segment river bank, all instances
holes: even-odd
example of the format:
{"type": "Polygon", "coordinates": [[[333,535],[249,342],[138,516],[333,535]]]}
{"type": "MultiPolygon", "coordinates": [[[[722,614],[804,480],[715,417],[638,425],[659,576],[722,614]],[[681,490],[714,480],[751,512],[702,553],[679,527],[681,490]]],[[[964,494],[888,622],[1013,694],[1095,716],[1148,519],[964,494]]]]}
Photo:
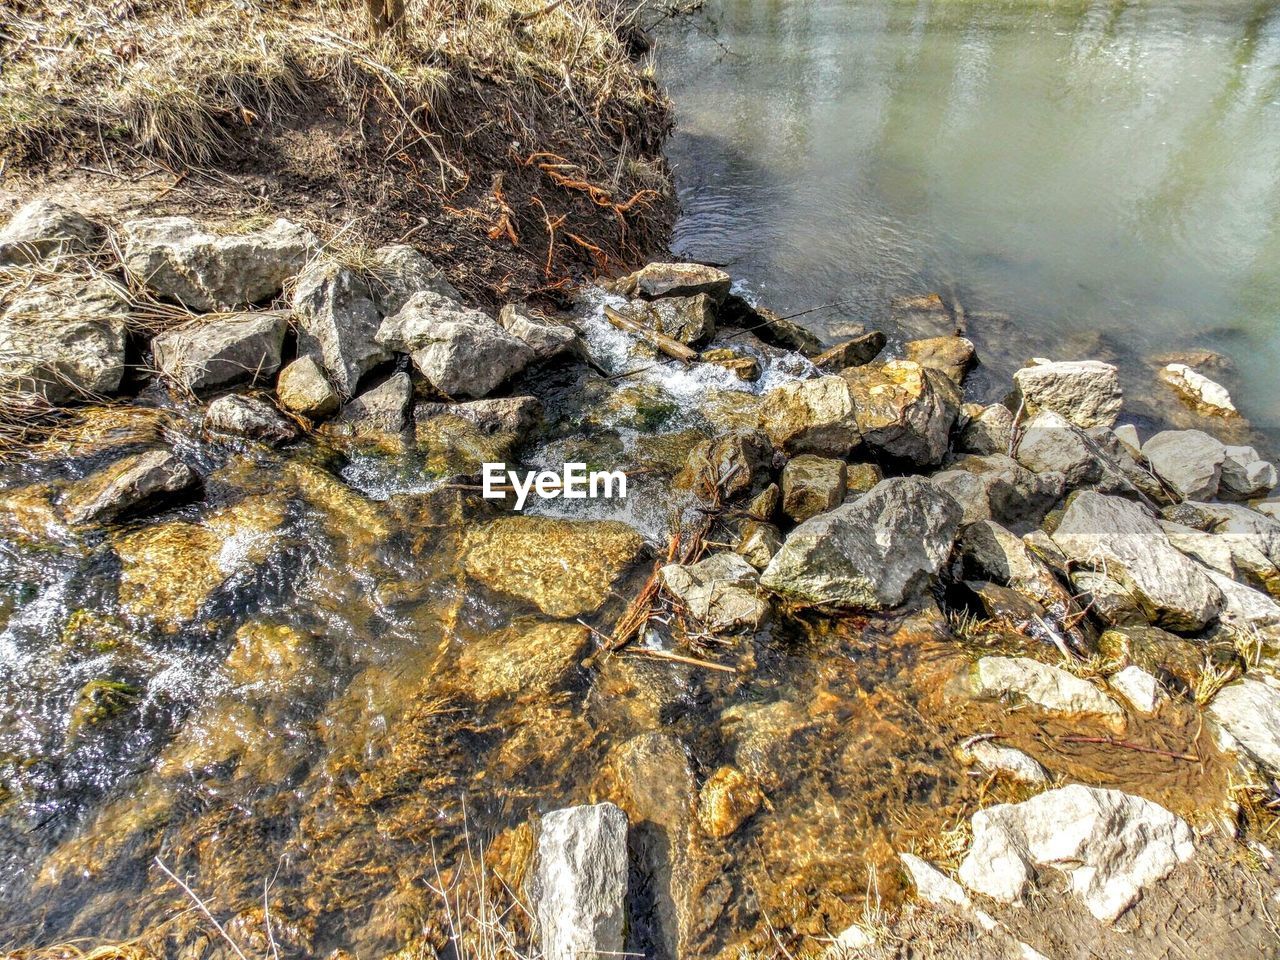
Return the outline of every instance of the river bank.
{"type": "MultiPolygon", "coordinates": [[[[1094,360],[1036,361],[1017,372],[1004,403],[966,404],[964,384],[981,359],[954,329],[954,308],[932,295],[897,304],[921,335],[901,345],[870,329],[828,349],[802,327],[738,298],[727,273],[695,264],[656,264],[585,294],[575,310],[475,309],[419,251],[392,245],[357,265],[328,257],[312,233],[287,221],[236,235],[173,217],[112,225],[117,262],[96,260],[106,226],[39,204],[6,228],[4,248],[32,310],[8,308],[6,338],[25,333],[26,385],[56,399],[74,387],[118,400],[77,404],[3,468],[4,577],[2,923],[14,945],[114,939],[141,956],[313,955],[558,955],[557,936],[656,957],[807,954],[915,955],[1067,956],[1083,938],[1102,956],[1157,956],[1224,948],[1240,958],[1274,954],[1275,782],[1280,754],[1280,525],[1269,497],[1277,471],[1252,448],[1193,429],[1140,433],[1125,421],[1126,385],[1114,367],[1094,360]],[[482,464],[554,470],[569,462],[629,475],[625,500],[484,499],[482,464]],[[125,343],[132,299],[112,299],[121,274],[157,303],[205,303],[190,320],[125,343]],[[547,867],[591,830],[625,844],[625,857],[580,857],[549,886],[547,867]],[[124,376],[130,348],[148,358],[147,371],[124,376]],[[553,813],[606,802],[620,814],[553,813]],[[192,904],[194,894],[224,926],[225,939],[192,904]]],[[[1248,428],[1221,408],[1224,392],[1181,374],[1189,412],[1230,431],[1248,428]]]]}

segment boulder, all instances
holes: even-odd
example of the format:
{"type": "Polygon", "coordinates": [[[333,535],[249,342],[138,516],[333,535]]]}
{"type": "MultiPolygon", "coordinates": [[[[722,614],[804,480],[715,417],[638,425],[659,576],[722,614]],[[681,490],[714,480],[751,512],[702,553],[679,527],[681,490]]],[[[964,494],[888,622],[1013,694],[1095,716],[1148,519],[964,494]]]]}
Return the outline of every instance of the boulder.
{"type": "Polygon", "coordinates": [[[316,259],[302,273],[294,289],[292,301],[294,316],[298,329],[298,348],[300,355],[311,358],[323,367],[330,381],[343,399],[353,396],[362,376],[378,364],[391,358],[391,353],[375,340],[382,318],[368,281],[354,269],[329,260],[316,259]]]}
{"type": "Polygon", "coordinates": [[[965,456],[953,462],[947,470],[934,474],[932,482],[953,497],[964,511],[962,522],[970,523],[991,518],[1013,529],[1023,531],[1037,526],[1063,495],[1065,484],[1064,476],[1055,472],[1033,473],[1005,454],[992,454],[987,456],[965,456]]]}
{"type": "Polygon", "coordinates": [[[1125,447],[1134,458],[1141,456],[1141,440],[1136,426],[1132,424],[1119,424],[1111,432],[1125,447]]]}
{"type": "Polygon", "coordinates": [[[897,607],[936,574],[948,557],[959,526],[961,510],[952,498],[921,477],[889,478],[858,499],[809,520],[794,529],[763,574],[760,582],[768,589],[806,604],[878,609],[897,607]]]}
{"type": "Polygon", "coordinates": [[[1024,425],[1014,450],[1014,458],[1026,468],[1037,473],[1061,473],[1068,488],[1093,487],[1107,492],[1134,494],[1133,485],[1124,477],[1099,444],[1082,430],[1055,412],[1046,410],[1032,416],[1024,425]]]}
{"type": "Polygon", "coordinates": [[[924,367],[939,371],[957,385],[962,384],[966,375],[974,364],[976,357],[974,345],[968,338],[957,336],[942,336],[910,341],[904,344],[903,350],[907,359],[914,361],[924,367]]]}
{"type": "Polygon", "coordinates": [[[203,420],[204,429],[216,432],[235,435],[272,444],[284,443],[297,437],[298,431],[294,424],[279,413],[274,406],[258,398],[241,395],[227,395],[214,400],[206,409],[203,420]]]}
{"type": "Polygon", "coordinates": [[[83,216],[52,201],[41,199],[29,202],[20,208],[0,231],[0,267],[37,263],[50,258],[72,254],[85,254],[91,252],[101,235],[101,228],[83,216]]]}
{"type": "Polygon", "coordinates": [[[730,291],[731,279],[727,273],[714,267],[693,263],[655,263],[648,264],[619,283],[621,287],[647,300],[669,297],[693,297],[705,293],[717,307],[724,302],[730,291]]]}
{"type": "Polygon", "coordinates": [[[287,326],[287,316],[282,312],[238,313],[212,320],[200,321],[162,333],[153,339],[152,348],[157,368],[169,380],[190,391],[201,391],[245,381],[252,383],[269,380],[280,366],[282,346],[287,326]]]}
{"type": "Polygon", "coordinates": [[[957,758],[964,764],[977,766],[983,771],[1002,775],[1018,782],[1038,786],[1046,786],[1051,782],[1048,773],[1040,763],[1022,751],[999,743],[986,737],[975,737],[960,745],[956,750],[957,758]]]}
{"type": "Polygon", "coordinates": [[[495,321],[480,311],[468,308],[456,301],[430,291],[415,293],[400,311],[384,320],[376,335],[377,342],[388,349],[409,353],[416,367],[437,391],[451,397],[483,397],[527,366],[534,358],[533,352],[523,341],[507,332],[495,321]]]}
{"type": "Polygon", "coordinates": [[[340,405],[340,398],[319,364],[313,357],[303,356],[289,364],[281,371],[276,384],[277,397],[281,405],[286,409],[312,419],[321,419],[337,411],[340,405]]]}
{"type": "Polygon", "coordinates": [[[196,485],[200,478],[189,466],[169,450],[152,450],[127,457],[89,476],[72,487],[61,504],[63,514],[69,523],[108,523],[127,513],[137,513],[196,485]]]}
{"type": "Polygon", "coordinates": [[[1173,430],[1157,433],[1143,445],[1142,452],[1152,469],[1180,498],[1196,500],[1212,499],[1218,492],[1227,450],[1220,441],[1199,430],[1173,430]]]}
{"type": "Polygon", "coordinates": [[[462,563],[465,572],[491,589],[525,600],[550,616],[567,619],[593,614],[602,606],[624,575],[631,571],[646,552],[645,539],[627,525],[616,521],[578,521],[520,515],[501,518],[472,529],[467,535],[462,563]]]}
{"type": "Polygon", "coordinates": [[[860,435],[855,415],[853,400],[848,382],[839,376],[825,376],[818,379],[789,383],[767,392],[761,410],[761,424],[774,445],[791,455],[805,453],[843,458],[860,444],[860,435]]]}
{"type": "Polygon", "coordinates": [[[632,301],[618,309],[619,313],[643,327],[689,345],[703,344],[714,335],[716,327],[716,300],[704,293],[693,296],[667,296],[651,302],[643,300],[632,301]]]}
{"type": "Polygon", "coordinates": [[[849,368],[861,366],[871,362],[882,352],[888,339],[882,331],[869,331],[861,334],[827,349],[812,359],[813,364],[818,370],[829,373],[838,373],[849,368]]]}
{"type": "Polygon", "coordinates": [[[1064,714],[1090,714],[1100,717],[1115,729],[1123,729],[1125,723],[1124,712],[1115,702],[1090,683],[1060,668],[1024,657],[987,656],[980,659],[973,669],[972,681],[974,696],[997,699],[1006,698],[1033,703],[1047,710],[1064,714]]]}
{"type": "Polygon", "coordinates": [[[194,311],[245,309],[279,296],[286,282],[298,275],[320,247],[315,237],[308,231],[282,218],[266,229],[236,234],[215,235],[187,217],[160,217],[126,222],[122,228],[124,266],[133,276],[160,297],[175,301],[194,311]]]}
{"type": "Polygon", "coordinates": [[[555,810],[542,817],[535,871],[532,883],[542,956],[548,960],[579,960],[583,957],[619,956],[624,950],[628,867],[627,846],[628,819],[618,807],[608,803],[555,810]]]}
{"type": "Polygon", "coordinates": [[[438,416],[454,416],[472,424],[485,434],[510,433],[522,438],[536,428],[541,421],[543,413],[542,404],[536,397],[526,395],[517,397],[497,398],[451,403],[423,401],[417,403],[414,408],[414,420],[418,425],[438,416]]]}
{"type": "Polygon", "coordinates": [[[380,316],[389,316],[399,311],[414,293],[427,290],[459,301],[462,296],[446,278],[443,271],[416,249],[406,244],[393,244],[377,248],[373,254],[373,261],[368,270],[368,284],[380,316]]]}
{"type": "Polygon", "coordinates": [[[909,360],[894,360],[845,370],[840,376],[849,384],[856,425],[864,443],[888,456],[921,466],[936,465],[947,453],[950,431],[958,414],[958,404],[953,401],[952,393],[939,385],[940,374],[909,360]]]}
{"type": "Polygon", "coordinates": [[[1155,713],[1162,698],[1158,680],[1152,675],[1136,665],[1129,665],[1108,677],[1108,685],[1120,694],[1137,712],[1149,715],[1155,713]]]}
{"type": "Polygon", "coordinates": [[[736,553],[719,553],[691,565],[668,564],[660,569],[660,576],[664,589],[683,606],[688,615],[712,633],[724,633],[759,629],[769,616],[770,606],[758,593],[758,574],[753,566],[736,553]]]}
{"type": "Polygon", "coordinates": [[[1252,542],[1274,562],[1280,565],[1280,521],[1242,505],[1231,503],[1206,503],[1192,500],[1164,508],[1162,515],[1166,520],[1211,533],[1251,538],[1252,542]]]}
{"type": "Polygon", "coordinates": [[[401,372],[393,375],[381,384],[366,391],[347,404],[335,422],[337,429],[359,436],[366,436],[384,433],[398,433],[406,429],[408,408],[413,396],[412,382],[408,373],[401,372]]]}
{"type": "Polygon", "coordinates": [[[578,336],[572,328],[552,320],[522,304],[508,304],[501,309],[498,319],[501,326],[509,333],[525,342],[533,353],[536,360],[543,361],[575,350],[579,343],[578,336]]]}
{"type": "Polygon", "coordinates": [[[1012,446],[1014,414],[1003,404],[992,404],[973,411],[958,435],[955,446],[959,452],[982,455],[993,454],[1008,454],[1012,446]]]}
{"type": "Polygon", "coordinates": [[[1132,496],[1134,489],[1154,503],[1167,501],[1169,497],[1165,487],[1143,462],[1140,449],[1135,451],[1112,430],[1100,426],[1087,429],[1085,433],[1101,452],[1106,462],[1106,469],[1102,486],[1112,485],[1116,492],[1132,496]],[[1111,479],[1112,471],[1119,474],[1120,480],[1111,479]]]}
{"type": "Polygon", "coordinates": [[[1197,632],[1215,618],[1222,603],[1221,592],[1197,564],[1175,549],[1157,521],[1139,504],[1086,490],[1073,496],[1051,539],[1074,564],[1101,572],[1131,596],[1152,624],[1177,631],[1197,632]]]}
{"type": "Polygon", "coordinates": [[[847,488],[847,467],[844,461],[808,455],[801,455],[788,461],[782,472],[782,505],[784,513],[795,522],[799,523],[832,509],[844,501],[847,488]]]}
{"type": "Polygon", "coordinates": [[[1207,707],[1207,711],[1225,735],[1224,741],[1228,747],[1244,754],[1272,777],[1280,776],[1280,690],[1258,680],[1246,678],[1221,689],[1207,707]]]}
{"type": "Polygon", "coordinates": [[[1275,465],[1263,459],[1254,447],[1245,445],[1237,446],[1227,445],[1225,451],[1220,481],[1219,496],[1224,498],[1244,500],[1262,496],[1270,492],[1280,480],[1275,465]]]}
{"type": "Polygon", "coordinates": [[[1055,412],[1082,429],[1099,425],[1110,427],[1115,424],[1121,409],[1123,397],[1116,366],[1098,361],[1072,361],[1054,362],[1038,360],[1031,365],[1018,370],[1013,377],[1016,390],[1031,414],[1044,410],[1055,412]]]}
{"type": "Polygon", "coordinates": [[[1183,820],[1156,803],[1118,791],[1072,785],[1044,793],[1018,804],[999,804],[979,811],[972,817],[973,843],[959,870],[960,881],[969,889],[1005,903],[1020,902],[1037,877],[1037,868],[1052,867],[1068,874],[1072,890],[1096,918],[1111,923],[1139,898],[1144,888],[1165,878],[1178,864],[1191,858],[1194,852],[1192,831],[1183,820]]]}
{"type": "Polygon", "coordinates": [[[764,801],[764,796],[759,786],[753,779],[732,766],[723,766],[716,769],[703,785],[699,793],[697,818],[703,832],[716,839],[723,839],[733,834],[760,809],[764,801]]]}
{"type": "Polygon", "coordinates": [[[724,709],[720,714],[722,734],[730,745],[735,766],[761,784],[765,791],[770,792],[781,789],[794,778],[796,757],[804,755],[803,741],[817,732],[820,725],[802,706],[790,700],[776,700],[771,702],[749,701],[737,703],[724,709]]]}
{"type": "Polygon", "coordinates": [[[54,404],[76,399],[109,396],[117,390],[124,374],[128,308],[126,295],[111,281],[69,276],[15,293],[0,319],[0,388],[39,394],[54,404]]]}
{"type": "Polygon", "coordinates": [[[1226,388],[1183,363],[1169,363],[1158,372],[1159,379],[1170,386],[1185,402],[1202,414],[1227,417],[1237,416],[1238,412],[1226,388]]]}

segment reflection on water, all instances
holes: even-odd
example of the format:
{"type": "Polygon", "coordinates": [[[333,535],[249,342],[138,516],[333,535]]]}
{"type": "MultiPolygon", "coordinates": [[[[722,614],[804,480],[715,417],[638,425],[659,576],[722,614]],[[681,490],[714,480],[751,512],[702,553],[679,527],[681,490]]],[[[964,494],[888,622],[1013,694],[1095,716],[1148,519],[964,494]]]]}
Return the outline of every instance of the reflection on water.
{"type": "Polygon", "coordinates": [[[684,257],[726,264],[771,304],[789,310],[842,299],[847,305],[806,318],[833,337],[850,320],[881,324],[890,295],[939,288],[972,310],[1008,313],[1018,334],[970,328],[987,353],[1007,351],[1009,362],[1036,352],[1115,355],[1131,378],[1150,376],[1134,362],[1154,352],[1209,346],[1234,358],[1245,413],[1260,427],[1280,426],[1277,327],[1280,322],[1280,3],[1269,0],[1206,2],[930,2],[926,0],[813,0],[793,3],[711,0],[703,16],[673,25],[660,46],[660,76],[676,99],[678,128],[670,150],[683,209],[673,247],[684,257]]]}

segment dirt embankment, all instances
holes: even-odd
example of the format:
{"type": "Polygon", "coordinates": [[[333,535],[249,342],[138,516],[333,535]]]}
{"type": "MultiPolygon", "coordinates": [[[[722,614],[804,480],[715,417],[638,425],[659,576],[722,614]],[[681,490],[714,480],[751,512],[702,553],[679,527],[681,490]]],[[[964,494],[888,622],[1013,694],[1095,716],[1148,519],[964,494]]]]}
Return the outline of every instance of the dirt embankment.
{"type": "Polygon", "coordinates": [[[415,244],[443,267],[456,287],[484,302],[554,296],[572,281],[640,260],[665,240],[674,207],[660,147],[670,125],[669,104],[651,75],[644,38],[625,4],[602,0],[429,0],[410,4],[400,36],[374,38],[359,0],[214,0],[118,0],[84,3],[19,0],[0,9],[0,214],[34,195],[45,195],[106,219],[179,212],[234,226],[284,214],[311,228],[335,247],[353,248],[399,241],[415,244]]]}

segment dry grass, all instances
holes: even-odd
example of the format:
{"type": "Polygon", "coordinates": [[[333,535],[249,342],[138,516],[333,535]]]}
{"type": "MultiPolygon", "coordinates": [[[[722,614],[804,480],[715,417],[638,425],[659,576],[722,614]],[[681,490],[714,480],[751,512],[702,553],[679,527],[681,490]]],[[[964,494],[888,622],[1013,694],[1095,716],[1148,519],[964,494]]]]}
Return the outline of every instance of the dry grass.
{"type": "Polygon", "coordinates": [[[87,941],[73,941],[41,948],[21,949],[0,953],[0,960],[153,960],[155,955],[137,944],[126,942],[93,946],[87,941]]]}

